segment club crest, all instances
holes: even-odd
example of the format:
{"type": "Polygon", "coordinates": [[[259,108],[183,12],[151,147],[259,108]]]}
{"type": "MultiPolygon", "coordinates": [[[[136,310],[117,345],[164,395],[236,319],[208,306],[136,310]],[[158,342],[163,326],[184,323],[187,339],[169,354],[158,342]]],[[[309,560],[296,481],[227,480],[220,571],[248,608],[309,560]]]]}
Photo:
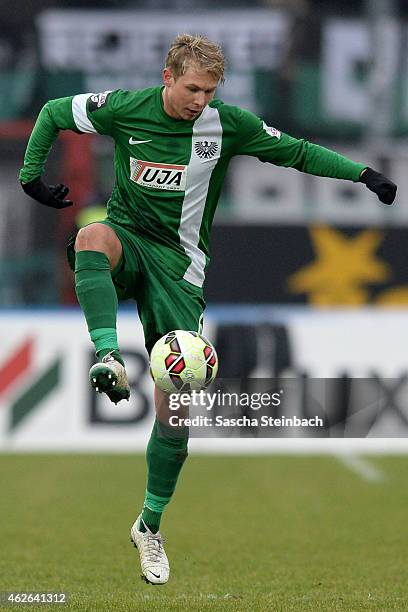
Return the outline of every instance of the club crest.
{"type": "Polygon", "coordinates": [[[218,143],[215,141],[208,141],[200,141],[196,142],[194,146],[196,154],[201,158],[208,159],[214,157],[218,149],[218,143]]]}

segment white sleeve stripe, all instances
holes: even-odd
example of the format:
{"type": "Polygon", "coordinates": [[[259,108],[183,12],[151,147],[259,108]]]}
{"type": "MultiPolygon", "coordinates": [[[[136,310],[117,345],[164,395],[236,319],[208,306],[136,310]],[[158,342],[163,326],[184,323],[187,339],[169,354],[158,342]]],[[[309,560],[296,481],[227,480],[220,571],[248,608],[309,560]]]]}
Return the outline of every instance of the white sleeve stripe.
{"type": "Polygon", "coordinates": [[[86,110],[88,98],[94,94],[90,93],[85,93],[74,96],[72,102],[72,108],[73,116],[75,123],[77,127],[81,132],[88,133],[96,133],[96,130],[89,119],[87,115],[87,110],[86,110]]]}

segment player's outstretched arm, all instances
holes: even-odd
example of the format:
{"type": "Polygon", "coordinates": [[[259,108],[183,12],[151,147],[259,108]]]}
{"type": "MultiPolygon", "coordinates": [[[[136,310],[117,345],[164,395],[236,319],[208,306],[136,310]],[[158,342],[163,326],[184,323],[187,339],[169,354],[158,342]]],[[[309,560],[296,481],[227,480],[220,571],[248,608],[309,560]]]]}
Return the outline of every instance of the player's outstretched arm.
{"type": "Polygon", "coordinates": [[[281,166],[294,168],[302,172],[318,176],[362,182],[377,195],[380,201],[388,205],[394,202],[397,190],[397,186],[389,179],[371,168],[361,163],[357,163],[334,151],[302,139],[297,139],[268,126],[259,118],[248,111],[238,108],[238,122],[237,133],[240,137],[234,154],[256,156],[262,161],[267,161],[281,166]]]}
{"type": "Polygon", "coordinates": [[[363,182],[367,187],[369,189],[377,195],[380,201],[390,206],[395,200],[397,189],[397,185],[385,176],[369,167],[367,167],[360,173],[360,182],[363,182]]]}

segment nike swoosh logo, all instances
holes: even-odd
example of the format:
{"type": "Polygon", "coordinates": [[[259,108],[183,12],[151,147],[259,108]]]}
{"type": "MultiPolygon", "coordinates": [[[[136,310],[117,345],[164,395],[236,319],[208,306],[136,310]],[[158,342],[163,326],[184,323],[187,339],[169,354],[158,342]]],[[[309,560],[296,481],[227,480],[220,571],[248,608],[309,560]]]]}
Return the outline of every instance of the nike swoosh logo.
{"type": "Polygon", "coordinates": [[[136,140],[132,137],[130,137],[129,140],[129,144],[134,145],[151,142],[153,140],[136,140]]]}
{"type": "Polygon", "coordinates": [[[160,574],[158,575],[154,573],[150,570],[149,570],[151,574],[157,578],[160,578],[160,574]]]}

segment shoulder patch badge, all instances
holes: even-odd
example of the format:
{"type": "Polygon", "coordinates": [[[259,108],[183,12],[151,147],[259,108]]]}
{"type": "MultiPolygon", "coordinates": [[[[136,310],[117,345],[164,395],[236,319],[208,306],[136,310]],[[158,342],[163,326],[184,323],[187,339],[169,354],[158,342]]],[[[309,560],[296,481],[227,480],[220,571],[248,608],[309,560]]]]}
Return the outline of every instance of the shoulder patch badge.
{"type": "Polygon", "coordinates": [[[271,136],[280,139],[281,137],[281,132],[275,128],[268,126],[263,120],[263,129],[271,136]]]}
{"type": "Polygon", "coordinates": [[[107,100],[107,98],[109,94],[113,90],[111,90],[96,94],[92,94],[88,100],[88,111],[93,112],[104,106],[107,100]]]}

